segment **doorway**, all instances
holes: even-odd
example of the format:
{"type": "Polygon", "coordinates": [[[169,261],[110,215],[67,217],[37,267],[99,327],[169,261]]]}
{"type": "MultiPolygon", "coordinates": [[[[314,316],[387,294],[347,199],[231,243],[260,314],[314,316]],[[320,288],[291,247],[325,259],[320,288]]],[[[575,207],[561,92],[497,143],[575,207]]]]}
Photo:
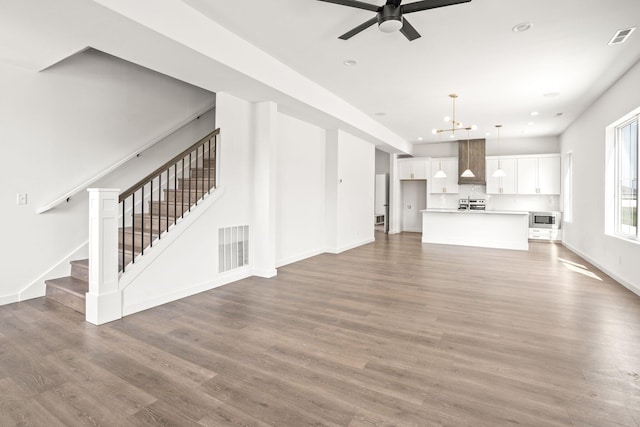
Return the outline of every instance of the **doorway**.
{"type": "Polygon", "coordinates": [[[404,232],[422,232],[422,215],[421,210],[426,209],[427,203],[427,180],[403,180],[400,182],[401,186],[402,219],[401,230],[404,232]]]}

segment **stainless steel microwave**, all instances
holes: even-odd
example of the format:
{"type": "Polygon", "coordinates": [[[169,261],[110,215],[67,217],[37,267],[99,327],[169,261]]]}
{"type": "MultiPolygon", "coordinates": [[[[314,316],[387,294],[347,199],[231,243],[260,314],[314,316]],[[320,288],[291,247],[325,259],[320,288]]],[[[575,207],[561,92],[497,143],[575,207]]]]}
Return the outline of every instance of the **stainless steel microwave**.
{"type": "Polygon", "coordinates": [[[529,228],[542,228],[561,229],[561,212],[530,212],[529,219],[529,228]]]}

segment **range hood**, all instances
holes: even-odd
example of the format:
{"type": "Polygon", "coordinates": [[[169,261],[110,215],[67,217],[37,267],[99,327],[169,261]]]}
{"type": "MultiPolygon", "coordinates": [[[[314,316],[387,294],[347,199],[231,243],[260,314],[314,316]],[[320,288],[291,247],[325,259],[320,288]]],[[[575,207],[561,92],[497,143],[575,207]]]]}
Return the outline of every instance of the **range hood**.
{"type": "Polygon", "coordinates": [[[486,185],[486,139],[482,139],[458,140],[458,184],[461,185],[465,184],[486,185]],[[476,177],[461,177],[460,174],[467,169],[467,165],[476,177]]]}

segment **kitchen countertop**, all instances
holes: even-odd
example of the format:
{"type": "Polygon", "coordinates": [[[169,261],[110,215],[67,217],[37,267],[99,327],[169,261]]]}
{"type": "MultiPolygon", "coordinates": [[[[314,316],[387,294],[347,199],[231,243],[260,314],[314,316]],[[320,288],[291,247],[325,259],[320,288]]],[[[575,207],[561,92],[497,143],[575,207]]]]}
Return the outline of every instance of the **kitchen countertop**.
{"type": "Polygon", "coordinates": [[[522,250],[528,250],[529,220],[529,212],[513,211],[490,210],[486,211],[447,209],[426,209],[421,211],[423,220],[422,237],[422,243],[428,243],[522,250]]]}
{"type": "Polygon", "coordinates": [[[447,213],[470,214],[491,214],[514,215],[529,215],[529,211],[511,211],[489,210],[468,210],[446,209],[437,209],[433,208],[431,209],[421,210],[421,212],[426,213],[447,213]]]}

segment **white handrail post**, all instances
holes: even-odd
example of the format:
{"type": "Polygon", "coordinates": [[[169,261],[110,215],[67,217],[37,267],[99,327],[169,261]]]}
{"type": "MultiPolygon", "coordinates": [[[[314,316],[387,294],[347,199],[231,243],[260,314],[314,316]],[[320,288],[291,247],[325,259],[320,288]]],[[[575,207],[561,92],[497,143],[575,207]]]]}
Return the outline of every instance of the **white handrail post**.
{"type": "Polygon", "coordinates": [[[120,189],[109,189],[89,188],[89,250],[89,291],[86,295],[86,321],[98,325],[122,318],[122,302],[118,284],[118,210],[120,189]]]}

